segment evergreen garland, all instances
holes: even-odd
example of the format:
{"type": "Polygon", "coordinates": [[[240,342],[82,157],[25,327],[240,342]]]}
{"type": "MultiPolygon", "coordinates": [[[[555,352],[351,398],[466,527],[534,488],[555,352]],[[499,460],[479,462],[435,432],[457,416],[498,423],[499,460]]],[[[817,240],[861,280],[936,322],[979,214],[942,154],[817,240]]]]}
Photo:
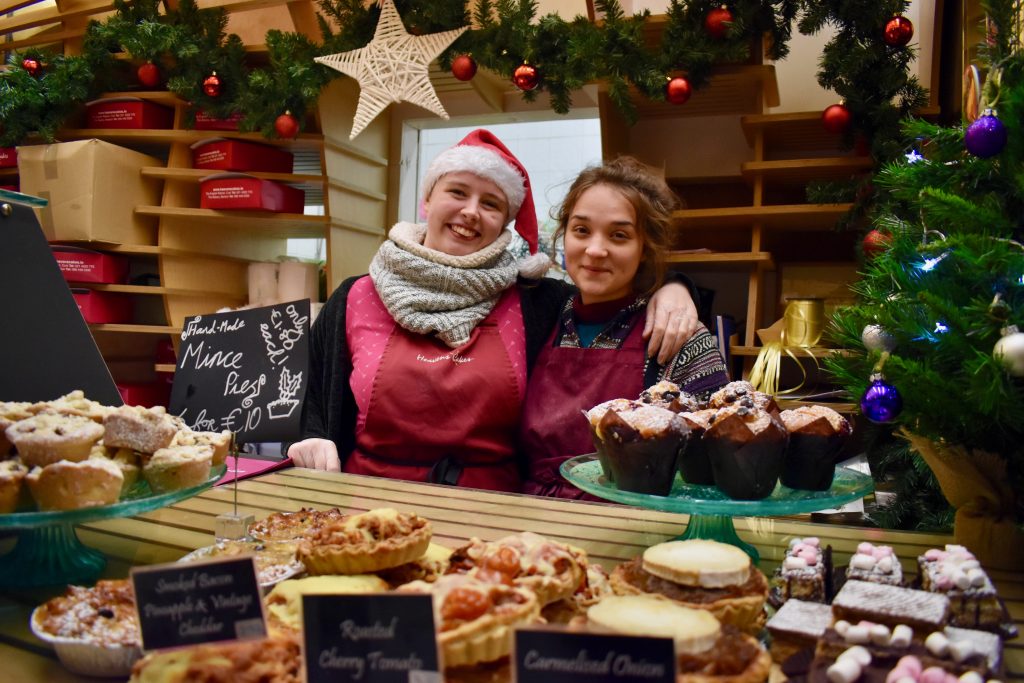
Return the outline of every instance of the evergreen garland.
{"type": "MultiPolygon", "coordinates": [[[[720,0],[670,0],[663,37],[658,45],[647,45],[643,29],[649,13],[626,15],[616,0],[596,0],[595,8],[605,16],[599,24],[580,17],[567,21],[553,14],[538,18],[535,0],[480,0],[470,16],[463,0],[395,0],[406,29],[417,35],[472,25],[439,59],[445,69],[456,55],[467,53],[481,66],[507,77],[524,61],[539,68],[542,78],[539,89],[521,94],[528,101],[548,92],[553,111],[566,114],[572,106],[571,93],[589,82],[605,80],[611,98],[629,122],[635,121],[635,93],[650,100],[663,101],[666,80],[684,74],[696,90],[706,85],[716,64],[743,61],[763,36],[768,58],[784,59],[795,19],[802,12],[801,30],[811,33],[830,22],[842,28],[842,41],[825,50],[821,82],[847,98],[858,127],[876,141],[876,158],[887,161],[886,125],[894,135],[898,114],[920,105],[921,95],[905,75],[912,50],[887,48],[881,40],[881,27],[892,12],[907,5],[903,0],[812,2],[808,0],[733,0],[727,4],[735,19],[725,37],[716,40],[703,26],[706,14],[721,4],[720,0]],[[853,44],[868,57],[845,60],[843,53],[853,44]]],[[[41,78],[27,78],[19,63],[34,51],[13,54],[8,71],[0,75],[0,90],[6,95],[0,109],[1,145],[19,144],[35,131],[45,141],[53,141],[60,125],[81,103],[105,91],[139,90],[134,69],[149,60],[159,65],[168,89],[189,103],[186,124],[191,125],[198,110],[220,117],[242,113],[241,130],[257,130],[272,138],[274,119],[287,108],[302,122],[324,86],[340,73],[313,63],[312,59],[365,46],[371,40],[380,12],[378,5],[364,6],[363,0],[318,0],[319,45],[302,35],[274,30],[266,34],[267,64],[252,65],[238,36],[226,34],[227,14],[223,8],[199,9],[194,0],[182,0],[176,9],[162,10],[158,0],[114,1],[115,13],[101,22],[91,21],[85,36],[82,58],[44,57],[50,71],[41,78]],[[223,87],[217,97],[206,96],[201,83],[215,71],[223,87]]]]}

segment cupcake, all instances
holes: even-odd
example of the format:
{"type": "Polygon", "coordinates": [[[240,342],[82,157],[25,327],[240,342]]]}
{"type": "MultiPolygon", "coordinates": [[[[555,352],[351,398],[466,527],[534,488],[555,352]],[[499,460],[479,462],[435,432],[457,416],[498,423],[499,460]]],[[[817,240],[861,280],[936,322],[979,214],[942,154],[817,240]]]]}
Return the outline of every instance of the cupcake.
{"type": "Polygon", "coordinates": [[[703,439],[707,446],[716,486],[732,499],[753,500],[765,498],[773,492],[783,468],[788,435],[781,422],[765,410],[735,404],[719,411],[714,421],[705,433],[703,439]]]}
{"type": "Polygon", "coordinates": [[[79,462],[61,461],[41,468],[37,466],[26,475],[25,482],[39,509],[44,511],[68,510],[106,505],[116,502],[119,498],[123,482],[123,474],[117,464],[105,459],[92,458],[79,462]]]}
{"type": "Polygon", "coordinates": [[[677,413],[695,411],[700,408],[698,400],[694,396],[682,391],[678,385],[670,381],[663,380],[644,390],[639,397],[639,401],[646,404],[658,406],[677,413]]]}
{"type": "Polygon", "coordinates": [[[23,481],[28,471],[17,459],[13,460],[0,461],[0,515],[14,512],[18,505],[23,481]]]}
{"type": "Polygon", "coordinates": [[[818,405],[811,405],[784,411],[779,416],[790,435],[781,480],[784,485],[796,489],[820,491],[830,488],[834,474],[836,457],[848,440],[851,430],[849,422],[833,409],[818,405]]]}
{"type": "Polygon", "coordinates": [[[689,436],[689,428],[679,414],[652,405],[640,404],[625,410],[608,409],[597,425],[597,440],[602,442],[613,480],[620,490],[663,496],[668,494],[671,489],[680,456],[689,436]]]}
{"type": "Polygon", "coordinates": [[[610,482],[614,481],[603,438],[598,429],[599,424],[601,420],[609,410],[623,411],[630,410],[637,406],[640,402],[622,398],[607,401],[597,405],[584,413],[588,421],[595,449],[605,477],[610,482]]]}
{"type": "Polygon", "coordinates": [[[750,382],[740,380],[731,382],[709,396],[707,408],[724,408],[738,404],[750,408],[756,407],[775,415],[779,415],[779,409],[773,397],[770,395],[756,390],[750,382]]]}
{"type": "Polygon", "coordinates": [[[714,479],[706,443],[703,439],[704,434],[713,422],[717,413],[717,409],[706,409],[693,412],[685,412],[680,415],[689,427],[690,437],[679,461],[679,472],[686,483],[697,485],[714,485],[714,479]]]}

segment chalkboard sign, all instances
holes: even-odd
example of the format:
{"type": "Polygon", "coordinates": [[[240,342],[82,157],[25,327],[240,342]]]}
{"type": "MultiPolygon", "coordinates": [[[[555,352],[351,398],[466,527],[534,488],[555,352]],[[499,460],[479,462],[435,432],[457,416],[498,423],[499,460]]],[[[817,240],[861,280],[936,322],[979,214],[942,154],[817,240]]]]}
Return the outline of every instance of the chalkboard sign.
{"type": "Polygon", "coordinates": [[[672,638],[642,637],[611,634],[576,632],[545,628],[529,629],[515,630],[513,664],[514,680],[522,682],[544,681],[550,683],[582,682],[591,683],[676,683],[676,664],[674,644],[672,638]]]}
{"type": "Polygon", "coordinates": [[[266,634],[262,602],[253,555],[225,559],[181,564],[156,565],[133,568],[130,575],[136,600],[143,650],[153,650],[229,640],[263,638],[266,634]]]}
{"type": "Polygon", "coordinates": [[[35,214],[28,203],[45,204],[44,200],[0,189],[0,290],[8,294],[4,301],[4,331],[0,338],[0,400],[33,402],[53,399],[77,389],[82,390],[87,397],[107,405],[121,405],[122,401],[110,372],[59,268],[35,214]]]}
{"type": "Polygon", "coordinates": [[[374,683],[407,683],[411,681],[442,681],[438,673],[438,660],[431,595],[376,594],[372,595],[302,595],[306,681],[310,683],[335,683],[341,681],[368,681],[374,683]]]}
{"type": "Polygon", "coordinates": [[[170,402],[170,411],[182,417],[191,428],[198,431],[232,430],[239,442],[289,441],[299,438],[301,409],[308,383],[310,303],[308,299],[264,307],[187,318],[184,323],[170,402]]]}

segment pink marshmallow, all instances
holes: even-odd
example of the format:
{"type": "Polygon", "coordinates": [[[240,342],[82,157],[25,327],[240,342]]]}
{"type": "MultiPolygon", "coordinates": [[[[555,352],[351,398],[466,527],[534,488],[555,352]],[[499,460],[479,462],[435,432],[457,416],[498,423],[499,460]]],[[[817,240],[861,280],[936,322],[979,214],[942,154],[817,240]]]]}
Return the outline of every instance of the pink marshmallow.
{"type": "Polygon", "coordinates": [[[924,558],[928,561],[934,561],[944,559],[946,552],[941,550],[933,548],[928,550],[924,553],[924,558]]]}
{"type": "Polygon", "coordinates": [[[946,683],[946,672],[939,667],[929,667],[922,672],[918,679],[920,683],[946,683]]]}
{"type": "Polygon", "coordinates": [[[872,553],[876,558],[880,558],[893,555],[893,549],[889,546],[877,546],[873,549],[872,553]]]}
{"type": "Polygon", "coordinates": [[[945,679],[945,683],[959,683],[959,678],[955,675],[949,672],[946,672],[945,679]]]}
{"type": "Polygon", "coordinates": [[[885,683],[895,683],[901,679],[908,678],[912,680],[917,680],[910,670],[897,666],[886,675],[885,683]]]}
{"type": "Polygon", "coordinates": [[[803,543],[815,547],[820,547],[820,541],[818,537],[807,537],[803,539],[803,543]]]}
{"type": "Polygon", "coordinates": [[[857,552],[863,554],[867,555],[871,555],[874,548],[873,544],[866,542],[860,542],[857,547],[857,552]]]}
{"type": "Polygon", "coordinates": [[[921,675],[923,669],[922,664],[919,658],[913,655],[906,655],[897,662],[896,668],[902,669],[908,672],[912,677],[917,678],[921,675]]]}
{"type": "Polygon", "coordinates": [[[799,549],[793,554],[805,560],[807,564],[812,566],[817,564],[818,560],[818,553],[816,549],[812,547],[806,546],[799,549]]]}

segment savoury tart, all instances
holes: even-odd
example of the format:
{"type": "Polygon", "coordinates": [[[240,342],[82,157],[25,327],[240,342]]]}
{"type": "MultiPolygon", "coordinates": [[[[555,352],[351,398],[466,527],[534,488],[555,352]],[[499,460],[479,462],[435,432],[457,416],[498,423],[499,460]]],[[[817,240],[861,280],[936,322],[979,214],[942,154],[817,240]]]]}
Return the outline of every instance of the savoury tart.
{"type": "Polygon", "coordinates": [[[237,641],[230,641],[151,653],[135,664],[129,683],[191,683],[195,681],[206,683],[298,683],[302,682],[300,647],[298,641],[290,638],[271,638],[237,641]]]}
{"type": "Polygon", "coordinates": [[[428,593],[432,595],[437,638],[443,667],[466,666],[499,660],[511,652],[513,631],[516,627],[529,625],[539,621],[540,608],[535,593],[525,588],[485,582],[465,574],[450,574],[438,578],[434,583],[416,581],[400,587],[399,592],[428,593]]]}
{"type": "Polygon", "coordinates": [[[452,554],[448,573],[468,573],[482,580],[501,583],[510,583],[530,589],[536,594],[541,606],[557,601],[570,598],[586,581],[587,556],[583,550],[550,540],[533,532],[520,532],[489,543],[473,537],[468,545],[458,549],[452,554]]]}
{"type": "Polygon", "coordinates": [[[319,510],[304,507],[297,511],[272,513],[265,518],[254,523],[248,528],[248,534],[255,539],[265,541],[275,541],[300,540],[305,537],[313,534],[326,524],[341,519],[344,515],[337,507],[324,510],[319,510]]]}
{"type": "Polygon", "coordinates": [[[742,584],[712,588],[682,584],[659,577],[645,570],[640,557],[617,566],[613,571],[610,580],[613,591],[619,595],[635,595],[652,594],[688,607],[709,610],[722,624],[731,624],[748,633],[756,633],[760,628],[764,619],[763,610],[769,587],[766,577],[759,570],[752,568],[746,581],[742,584]]]}
{"type": "Polygon", "coordinates": [[[360,514],[347,516],[326,525],[298,545],[297,558],[305,564],[309,574],[356,574],[371,573],[399,566],[420,558],[426,551],[432,535],[430,522],[413,513],[403,513],[391,508],[380,508],[360,514]]]}

